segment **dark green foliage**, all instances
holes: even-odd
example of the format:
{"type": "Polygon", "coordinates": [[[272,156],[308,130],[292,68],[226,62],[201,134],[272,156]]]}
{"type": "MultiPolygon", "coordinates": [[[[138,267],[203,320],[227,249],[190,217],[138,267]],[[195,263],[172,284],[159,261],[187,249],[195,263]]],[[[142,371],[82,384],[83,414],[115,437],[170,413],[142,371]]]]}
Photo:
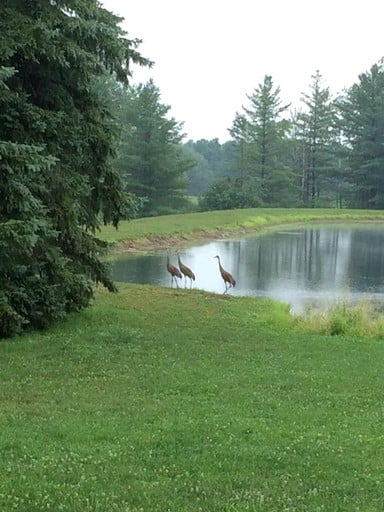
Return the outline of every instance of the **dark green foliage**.
{"type": "Polygon", "coordinates": [[[204,194],[199,198],[199,205],[202,210],[220,210],[257,207],[261,206],[260,191],[260,182],[255,179],[248,179],[246,183],[242,185],[239,180],[232,179],[228,177],[214,182],[204,194]]]}
{"type": "Polygon", "coordinates": [[[304,94],[302,100],[306,109],[298,112],[294,120],[296,127],[296,135],[301,156],[299,169],[301,177],[301,200],[303,205],[314,207],[320,201],[320,191],[336,184],[336,178],[339,159],[336,158],[335,123],[335,115],[334,106],[330,96],[329,88],[322,86],[322,77],[318,70],[312,77],[311,89],[310,94],[304,94]]]}
{"type": "Polygon", "coordinates": [[[299,189],[297,181],[297,176],[294,170],[287,166],[281,165],[279,168],[275,169],[272,175],[267,176],[264,181],[264,190],[268,190],[268,205],[272,207],[277,207],[290,208],[299,206],[299,189]]]}
{"type": "Polygon", "coordinates": [[[196,151],[193,141],[188,141],[188,143],[183,146],[183,151],[187,157],[189,157],[194,163],[193,167],[186,173],[187,185],[187,192],[191,195],[197,196],[205,191],[214,179],[213,173],[207,160],[203,155],[196,151]]]}
{"type": "MultiPolygon", "coordinates": [[[[264,205],[273,205],[280,202],[276,198],[275,190],[279,188],[282,180],[287,181],[282,175],[285,171],[289,171],[284,163],[283,154],[285,135],[289,127],[288,121],[281,118],[281,114],[288,109],[288,105],[281,105],[280,88],[274,88],[272,77],[266,75],[263,80],[248,98],[250,103],[249,108],[243,107],[244,114],[237,113],[233,122],[230,132],[237,147],[237,161],[238,177],[243,187],[250,178],[259,180],[261,188],[261,198],[264,205]]],[[[289,187],[285,189],[286,194],[293,187],[289,187]]]]}
{"type": "Polygon", "coordinates": [[[377,64],[373,65],[369,72],[364,73],[359,76],[359,82],[353,85],[339,104],[342,114],[342,126],[349,145],[351,149],[349,161],[350,169],[347,178],[352,187],[351,206],[362,208],[384,208],[384,60],[377,64]]]}
{"type": "Polygon", "coordinates": [[[121,98],[121,118],[123,127],[119,157],[116,164],[122,174],[126,189],[143,199],[142,208],[138,213],[139,215],[150,216],[174,212],[187,205],[185,194],[186,183],[184,174],[194,163],[182,150],[181,141],[184,135],[181,133],[182,125],[173,118],[167,118],[170,107],[161,103],[159,90],[151,80],[147,83],[132,86],[125,90],[121,98]]]}
{"type": "Polygon", "coordinates": [[[220,144],[219,140],[216,138],[211,140],[201,139],[195,142],[190,140],[184,146],[185,150],[189,151],[195,162],[193,167],[187,173],[188,190],[190,194],[197,195],[205,193],[210,185],[215,181],[226,176],[233,176],[236,165],[236,151],[231,141],[220,144]]]}
{"type": "Polygon", "coordinates": [[[46,192],[43,177],[44,171],[51,173],[55,162],[52,157],[43,157],[41,148],[8,142],[0,142],[0,196],[2,200],[0,204],[0,331],[2,336],[9,336],[20,332],[27,327],[44,327],[56,318],[62,317],[66,312],[81,307],[77,300],[89,300],[91,285],[83,276],[71,272],[70,260],[66,259],[59,247],[59,234],[55,229],[40,198],[46,192]]]}
{"type": "MultiPolygon", "coordinates": [[[[275,169],[279,167],[279,158],[280,148],[284,135],[288,128],[288,124],[285,120],[279,119],[282,113],[287,110],[288,105],[281,106],[280,93],[280,87],[274,88],[273,80],[271,76],[265,76],[263,83],[259,85],[249,97],[250,103],[250,107],[245,110],[246,114],[248,134],[251,144],[251,159],[254,175],[259,176],[264,181],[267,177],[271,178],[275,169]]],[[[265,202],[269,202],[269,197],[268,189],[264,187],[265,202]]]]}
{"type": "Polygon", "coordinates": [[[126,206],[126,198],[121,187],[119,175],[109,166],[117,132],[109,108],[97,87],[98,79],[112,72],[117,79],[126,82],[129,74],[128,63],[133,60],[142,64],[147,62],[136,52],[138,41],[127,40],[118,25],[119,19],[99,6],[96,0],[63,1],[53,7],[49,1],[3,0],[0,7],[0,220],[0,336],[8,336],[28,328],[40,328],[70,312],[87,306],[92,296],[92,282],[102,282],[110,291],[115,289],[106,265],[99,260],[105,245],[93,235],[102,222],[111,222],[116,225],[126,206]]]}
{"type": "Polygon", "coordinates": [[[223,149],[224,145],[221,145],[218,139],[216,138],[211,140],[201,139],[197,140],[196,142],[192,143],[194,150],[202,156],[203,156],[207,163],[214,179],[216,178],[222,177],[226,174],[226,170],[223,149]]]}

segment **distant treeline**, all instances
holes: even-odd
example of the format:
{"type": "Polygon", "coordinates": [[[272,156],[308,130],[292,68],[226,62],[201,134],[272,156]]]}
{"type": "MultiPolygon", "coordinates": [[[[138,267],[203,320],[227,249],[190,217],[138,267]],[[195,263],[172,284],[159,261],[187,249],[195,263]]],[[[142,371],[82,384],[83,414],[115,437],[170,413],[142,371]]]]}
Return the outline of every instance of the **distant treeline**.
{"type": "Polygon", "coordinates": [[[342,94],[332,97],[319,72],[313,74],[308,93],[302,95],[301,106],[294,110],[288,105],[281,104],[279,87],[274,87],[272,76],[266,76],[247,98],[247,105],[237,113],[229,130],[230,140],[222,144],[216,139],[183,142],[182,124],[167,116],[170,107],[160,103],[160,90],[151,82],[120,91],[120,110],[122,117],[122,134],[120,152],[117,165],[125,181],[127,190],[134,193],[139,200],[137,215],[152,215],[188,210],[191,206],[185,195],[199,196],[199,208],[204,210],[266,206],[293,207],[384,208],[384,77],[383,60],[359,76],[358,82],[342,94]]]}

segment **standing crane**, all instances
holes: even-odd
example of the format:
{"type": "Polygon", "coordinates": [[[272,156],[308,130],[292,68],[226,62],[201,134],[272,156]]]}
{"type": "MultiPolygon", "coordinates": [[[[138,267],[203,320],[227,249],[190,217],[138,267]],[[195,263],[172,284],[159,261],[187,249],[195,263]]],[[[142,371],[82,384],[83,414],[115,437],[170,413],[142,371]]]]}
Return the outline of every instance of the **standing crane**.
{"type": "Polygon", "coordinates": [[[190,290],[192,287],[192,281],[195,281],[195,275],[192,270],[183,263],[180,258],[180,254],[178,252],[178,265],[181,272],[184,276],[185,282],[185,289],[186,287],[186,282],[187,276],[190,280],[190,290]]]}
{"type": "Polygon", "coordinates": [[[171,275],[171,288],[173,284],[173,280],[175,280],[175,282],[178,289],[179,286],[177,281],[177,277],[178,278],[182,279],[182,276],[178,268],[171,263],[170,264],[169,252],[167,255],[167,262],[166,267],[168,271],[171,275]]]}
{"type": "Polygon", "coordinates": [[[220,273],[224,281],[225,285],[225,289],[224,294],[232,287],[236,286],[236,281],[230,273],[223,268],[221,264],[220,258],[217,254],[214,258],[217,258],[218,260],[220,273]]]}

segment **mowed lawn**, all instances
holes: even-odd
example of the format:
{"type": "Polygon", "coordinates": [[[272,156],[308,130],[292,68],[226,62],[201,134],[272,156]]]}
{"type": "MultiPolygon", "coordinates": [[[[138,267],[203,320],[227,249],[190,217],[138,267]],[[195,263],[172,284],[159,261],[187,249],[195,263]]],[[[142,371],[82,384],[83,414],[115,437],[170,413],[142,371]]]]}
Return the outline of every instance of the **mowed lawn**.
{"type": "Polygon", "coordinates": [[[284,306],[267,300],[221,296],[194,290],[179,290],[133,285],[121,285],[118,295],[98,291],[93,306],[48,331],[0,342],[0,511],[94,511],[171,512],[223,511],[384,511],[384,437],[383,420],[384,374],[384,344],[380,340],[304,334],[284,306]]]}

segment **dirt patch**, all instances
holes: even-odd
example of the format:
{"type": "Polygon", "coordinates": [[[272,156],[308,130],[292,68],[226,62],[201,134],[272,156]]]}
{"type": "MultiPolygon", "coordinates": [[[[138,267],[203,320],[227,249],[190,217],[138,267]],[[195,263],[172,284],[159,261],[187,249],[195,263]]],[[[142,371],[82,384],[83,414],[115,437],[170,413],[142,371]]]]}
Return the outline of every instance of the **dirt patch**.
{"type": "Polygon", "coordinates": [[[295,226],[299,227],[311,224],[327,223],[328,224],[342,222],[361,222],[365,223],[370,222],[375,223],[383,221],[380,219],[341,219],[324,218],[322,219],[312,219],[308,221],[282,222],[277,224],[270,222],[257,227],[253,226],[248,228],[244,227],[240,227],[229,230],[222,229],[218,229],[210,231],[198,230],[186,234],[160,235],[148,235],[140,239],[128,240],[122,240],[112,246],[111,254],[138,253],[142,253],[154,251],[170,250],[174,251],[189,246],[216,240],[221,239],[227,239],[243,235],[267,231],[271,229],[277,229],[289,226],[295,226]]]}
{"type": "Polygon", "coordinates": [[[116,254],[127,253],[146,252],[171,249],[174,250],[180,249],[189,245],[199,243],[203,243],[207,241],[233,237],[237,235],[245,234],[256,230],[252,229],[248,230],[243,228],[229,231],[219,230],[209,232],[201,231],[197,231],[187,235],[157,235],[149,236],[145,238],[137,240],[122,240],[117,244],[112,246],[112,253],[116,254]]]}

